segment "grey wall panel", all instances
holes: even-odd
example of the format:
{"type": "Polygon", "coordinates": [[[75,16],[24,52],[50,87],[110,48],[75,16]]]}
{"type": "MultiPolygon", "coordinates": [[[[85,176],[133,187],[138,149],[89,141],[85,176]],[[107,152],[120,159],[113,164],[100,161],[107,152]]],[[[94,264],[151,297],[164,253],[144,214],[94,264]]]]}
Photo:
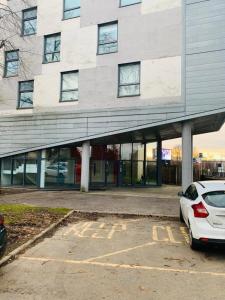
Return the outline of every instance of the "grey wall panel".
{"type": "Polygon", "coordinates": [[[221,108],[225,108],[225,0],[211,0],[203,1],[185,0],[186,6],[185,8],[186,16],[185,24],[186,28],[185,53],[186,57],[185,62],[186,62],[185,77],[186,88],[185,92],[186,100],[186,111],[187,113],[199,112],[221,108]]]}

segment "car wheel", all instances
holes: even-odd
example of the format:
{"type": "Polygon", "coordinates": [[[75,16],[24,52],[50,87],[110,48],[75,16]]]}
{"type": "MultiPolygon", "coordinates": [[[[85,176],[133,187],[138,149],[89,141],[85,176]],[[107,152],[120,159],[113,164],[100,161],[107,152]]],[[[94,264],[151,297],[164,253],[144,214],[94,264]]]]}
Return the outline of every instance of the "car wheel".
{"type": "Polygon", "coordinates": [[[189,223],[189,234],[190,246],[192,250],[200,250],[200,245],[197,239],[193,238],[192,231],[189,223]]]}
{"type": "Polygon", "coordinates": [[[184,223],[184,220],[182,210],[180,206],[180,215],[179,213],[180,222],[184,223]]]}

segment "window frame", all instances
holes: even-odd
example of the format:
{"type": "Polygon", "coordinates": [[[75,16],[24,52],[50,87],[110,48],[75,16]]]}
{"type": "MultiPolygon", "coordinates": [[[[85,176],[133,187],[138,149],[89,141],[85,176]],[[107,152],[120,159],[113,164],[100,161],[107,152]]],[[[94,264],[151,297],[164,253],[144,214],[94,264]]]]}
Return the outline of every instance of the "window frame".
{"type": "Polygon", "coordinates": [[[79,70],[71,70],[73,71],[69,71],[61,72],[60,75],[61,76],[60,83],[60,98],[59,102],[62,103],[71,102],[75,102],[79,101],[79,70]],[[71,74],[72,73],[77,73],[78,75],[78,89],[73,89],[65,90],[61,89],[63,88],[63,75],[67,74],[71,74]],[[74,92],[72,91],[77,91],[78,93],[78,99],[68,100],[62,100],[62,96],[63,92],[74,92]]]}
{"type": "Polygon", "coordinates": [[[5,78],[16,77],[19,75],[19,49],[14,49],[16,50],[12,50],[6,51],[4,53],[5,58],[4,60],[5,64],[4,62],[4,76],[5,78]],[[17,74],[13,75],[7,75],[7,66],[9,62],[16,62],[18,63],[17,74]],[[12,52],[17,52],[17,59],[13,59],[7,60],[7,54],[12,52]]]}
{"type": "Polygon", "coordinates": [[[47,35],[44,35],[44,47],[43,60],[43,64],[55,63],[60,62],[61,57],[60,57],[61,55],[61,32],[56,33],[47,35]],[[58,51],[57,51],[46,53],[46,44],[47,38],[56,37],[54,36],[59,36],[60,38],[60,50],[58,51]],[[46,55],[51,54],[57,54],[55,53],[59,53],[59,60],[55,61],[54,60],[50,61],[47,61],[45,57],[46,55]]]}
{"type": "Polygon", "coordinates": [[[81,2],[79,7],[76,7],[69,9],[66,10],[65,7],[65,1],[67,0],[63,0],[63,18],[61,19],[66,20],[68,20],[76,18],[80,18],[81,13],[79,16],[77,16],[66,18],[65,17],[65,12],[71,11],[79,9],[81,10],[81,2]]]}
{"type": "Polygon", "coordinates": [[[118,29],[118,20],[114,21],[105,23],[98,24],[98,31],[97,48],[97,55],[105,55],[109,54],[118,53],[118,47],[119,45],[118,40],[119,36],[118,29]],[[116,43],[109,43],[101,44],[101,45],[99,44],[100,32],[100,28],[106,26],[114,25],[116,24],[117,26],[117,41],[116,43]],[[104,45],[111,44],[115,44],[117,43],[117,50],[112,52],[103,53],[99,53],[99,46],[104,45]]]}
{"type": "Polygon", "coordinates": [[[120,0],[120,5],[119,6],[120,8],[134,5],[141,4],[142,2],[142,0],[136,0],[139,1],[134,3],[123,5],[122,4],[122,0],[120,0]]]}
{"type": "Polygon", "coordinates": [[[37,6],[34,7],[22,10],[22,29],[21,36],[27,36],[36,35],[37,33],[37,26],[35,32],[31,34],[24,34],[24,22],[27,21],[33,20],[37,20],[37,15],[36,13],[36,17],[35,17],[24,19],[24,13],[28,11],[36,10],[37,13],[37,6]]]}
{"type": "Polygon", "coordinates": [[[20,104],[21,94],[24,93],[24,92],[21,92],[20,88],[22,83],[27,82],[32,82],[33,84],[33,89],[31,90],[24,91],[26,92],[30,92],[34,93],[34,80],[24,80],[26,81],[22,80],[24,81],[19,81],[18,84],[18,96],[17,105],[17,109],[33,109],[33,98],[32,101],[32,106],[30,107],[21,107],[20,104]]]}
{"type": "Polygon", "coordinates": [[[141,95],[141,61],[137,61],[135,62],[119,64],[118,67],[118,87],[117,98],[121,98],[134,97],[140,97],[141,95]],[[133,83],[132,84],[120,85],[120,69],[122,66],[126,66],[127,65],[139,65],[139,94],[133,95],[127,95],[121,96],[120,93],[120,87],[123,86],[127,86],[138,85],[133,83]]]}

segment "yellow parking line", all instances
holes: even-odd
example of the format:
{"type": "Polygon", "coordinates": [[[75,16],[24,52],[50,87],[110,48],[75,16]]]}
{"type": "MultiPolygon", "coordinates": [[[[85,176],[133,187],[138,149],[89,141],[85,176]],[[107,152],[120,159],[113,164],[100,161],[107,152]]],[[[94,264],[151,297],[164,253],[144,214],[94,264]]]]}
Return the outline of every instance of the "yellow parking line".
{"type": "Polygon", "coordinates": [[[180,227],[180,230],[185,239],[186,243],[189,244],[190,243],[189,236],[187,232],[185,227],[180,227]]]}
{"type": "Polygon", "coordinates": [[[150,243],[147,243],[137,246],[130,248],[125,249],[110,253],[106,254],[101,256],[95,257],[85,260],[85,262],[89,262],[94,260],[103,258],[119,254],[128,252],[134,250],[148,246],[154,245],[157,243],[153,242],[148,242],[150,243]]]}
{"type": "Polygon", "coordinates": [[[151,271],[171,272],[174,273],[184,273],[194,275],[205,275],[216,276],[225,277],[225,273],[212,272],[202,271],[196,271],[185,269],[175,269],[169,268],[155,267],[139,265],[120,264],[93,262],[85,260],[84,261],[72,260],[57,259],[51,258],[43,258],[31,257],[27,257],[23,256],[25,257],[21,257],[21,259],[26,260],[44,262],[52,262],[63,263],[81,265],[88,265],[104,267],[108,267],[120,269],[142,270],[151,271]]]}

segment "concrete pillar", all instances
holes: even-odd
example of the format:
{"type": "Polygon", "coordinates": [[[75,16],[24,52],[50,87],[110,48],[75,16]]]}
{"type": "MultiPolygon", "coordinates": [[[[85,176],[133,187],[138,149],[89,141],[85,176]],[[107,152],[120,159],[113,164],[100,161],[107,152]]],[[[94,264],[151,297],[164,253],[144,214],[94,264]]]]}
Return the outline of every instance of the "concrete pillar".
{"type": "Polygon", "coordinates": [[[159,140],[157,142],[157,184],[158,186],[162,186],[162,142],[163,141],[159,140]]]}
{"type": "Polygon", "coordinates": [[[184,124],[183,122],[182,135],[182,186],[183,192],[185,191],[188,186],[192,183],[193,179],[193,141],[192,130],[192,126],[191,122],[185,122],[184,124]]]}
{"type": "Polygon", "coordinates": [[[46,161],[46,150],[41,150],[41,156],[40,171],[40,188],[44,188],[45,186],[45,177],[46,161]]]}
{"type": "Polygon", "coordinates": [[[89,177],[90,159],[90,141],[87,141],[83,143],[82,150],[82,157],[81,174],[81,186],[80,188],[81,192],[88,192],[89,190],[89,177]]]}

